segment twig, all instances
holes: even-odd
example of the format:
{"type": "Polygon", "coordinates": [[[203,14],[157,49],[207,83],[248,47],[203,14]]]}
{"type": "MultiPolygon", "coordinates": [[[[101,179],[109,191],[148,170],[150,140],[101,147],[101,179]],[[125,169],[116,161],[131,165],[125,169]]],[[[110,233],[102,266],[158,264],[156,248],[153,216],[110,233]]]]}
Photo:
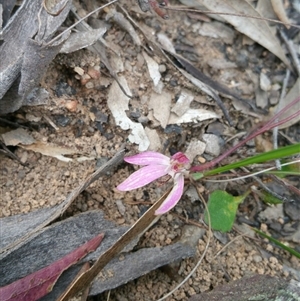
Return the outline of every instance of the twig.
{"type": "Polygon", "coordinates": [[[237,236],[225,245],[215,254],[210,262],[212,262],[212,260],[213,260],[221,253],[227,248],[228,248],[230,244],[231,244],[240,238],[242,238],[247,235],[244,234],[241,234],[237,236]]]}
{"type": "Polygon", "coordinates": [[[8,149],[4,143],[0,140],[0,147],[2,147],[3,149],[0,148],[0,153],[2,153],[6,155],[12,159],[16,160],[17,161],[23,166],[28,166],[28,164],[23,163],[15,154],[8,149]]]}
{"type": "Polygon", "coordinates": [[[43,115],[43,118],[57,131],[59,131],[59,128],[47,115],[43,115]]]}
{"type": "Polygon", "coordinates": [[[297,51],[296,53],[295,47],[293,41],[289,40],[286,35],[282,30],[279,30],[280,35],[283,40],[285,43],[290,53],[293,60],[294,65],[296,69],[298,76],[300,76],[300,60],[298,58],[297,51]]]}

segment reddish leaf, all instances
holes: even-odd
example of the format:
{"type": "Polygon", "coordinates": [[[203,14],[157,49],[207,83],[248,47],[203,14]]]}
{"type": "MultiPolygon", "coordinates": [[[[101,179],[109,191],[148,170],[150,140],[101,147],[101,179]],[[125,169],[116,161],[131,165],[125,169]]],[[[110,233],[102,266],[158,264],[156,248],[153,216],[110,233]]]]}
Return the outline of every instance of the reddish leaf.
{"type": "Polygon", "coordinates": [[[50,265],[29,275],[6,286],[0,288],[1,301],[34,301],[39,299],[50,292],[59,277],[62,273],[64,271],[77,262],[89,253],[97,249],[103,238],[104,234],[102,233],[97,236],[64,257],[56,261],[50,265]]]}

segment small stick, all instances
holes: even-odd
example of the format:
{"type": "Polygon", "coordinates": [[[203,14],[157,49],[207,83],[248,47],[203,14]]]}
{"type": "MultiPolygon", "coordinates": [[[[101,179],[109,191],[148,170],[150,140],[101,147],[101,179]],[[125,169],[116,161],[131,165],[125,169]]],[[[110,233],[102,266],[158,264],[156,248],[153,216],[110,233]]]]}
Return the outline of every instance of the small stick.
{"type": "Polygon", "coordinates": [[[279,32],[289,51],[293,60],[294,65],[296,69],[298,76],[300,76],[300,61],[297,54],[293,41],[289,40],[286,35],[282,30],[279,30],[279,32]]]}

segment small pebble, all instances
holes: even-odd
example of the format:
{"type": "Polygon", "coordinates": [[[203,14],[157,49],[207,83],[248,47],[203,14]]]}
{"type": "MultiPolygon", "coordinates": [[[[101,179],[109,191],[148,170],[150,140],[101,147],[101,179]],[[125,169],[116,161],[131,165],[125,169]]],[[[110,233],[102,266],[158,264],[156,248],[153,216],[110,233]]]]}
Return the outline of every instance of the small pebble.
{"type": "Polygon", "coordinates": [[[258,255],[254,255],[253,257],[253,261],[257,263],[262,261],[262,257],[258,255]]]}
{"type": "Polygon", "coordinates": [[[162,73],[166,72],[166,69],[167,71],[166,65],[162,64],[160,65],[159,66],[159,72],[162,73]]]}
{"type": "Polygon", "coordinates": [[[174,87],[175,87],[179,84],[178,83],[176,79],[171,79],[170,81],[170,85],[174,87]]]}
{"type": "Polygon", "coordinates": [[[118,210],[123,217],[126,211],[126,209],[122,201],[120,200],[116,200],[116,203],[118,210]]]}
{"type": "Polygon", "coordinates": [[[75,72],[81,76],[84,75],[85,72],[84,69],[80,68],[81,67],[76,66],[74,69],[75,72]]]}
{"type": "Polygon", "coordinates": [[[260,74],[260,86],[263,91],[270,91],[271,89],[271,82],[267,75],[262,72],[260,74]]]}
{"type": "Polygon", "coordinates": [[[91,89],[94,88],[94,83],[90,81],[86,83],[85,86],[87,89],[91,89]]]}

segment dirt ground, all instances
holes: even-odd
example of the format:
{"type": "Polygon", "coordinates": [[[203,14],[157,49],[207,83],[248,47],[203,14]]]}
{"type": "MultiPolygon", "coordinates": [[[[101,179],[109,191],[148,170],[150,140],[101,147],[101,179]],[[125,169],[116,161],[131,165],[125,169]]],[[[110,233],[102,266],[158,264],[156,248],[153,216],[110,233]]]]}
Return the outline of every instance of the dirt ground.
{"type": "MultiPolygon", "coordinates": [[[[0,178],[1,196],[1,218],[53,206],[62,202],[71,191],[98,167],[114,155],[125,141],[130,154],[139,153],[139,146],[127,140],[130,132],[119,127],[107,104],[109,90],[114,80],[97,55],[88,49],[83,49],[70,54],[59,54],[48,69],[41,85],[52,95],[48,105],[22,108],[11,116],[14,121],[31,126],[27,129],[36,140],[76,150],[72,162],[64,162],[53,157],[19,147],[13,149],[24,165],[1,154],[0,178]],[[91,159],[78,162],[75,158],[83,156],[91,159]]],[[[232,89],[244,98],[254,102],[256,88],[253,78],[262,72],[268,75],[272,85],[264,111],[270,112],[281,94],[279,88],[285,77],[286,67],[279,59],[259,45],[254,43],[230,26],[197,14],[169,12],[170,20],[164,20],[153,14],[142,13],[134,1],[127,1],[124,5],[134,20],[155,39],[158,33],[164,33],[172,42],[179,54],[188,59],[205,74],[214,80],[232,89]],[[203,24],[223,26],[220,36],[198,34],[203,24]]],[[[130,100],[127,115],[133,122],[140,123],[151,131],[150,148],[168,155],[178,151],[185,152],[192,140],[201,140],[204,134],[218,133],[220,150],[235,144],[245,133],[250,131],[266,118],[261,109],[255,112],[245,109],[238,109],[239,103],[226,97],[222,98],[234,124],[231,128],[216,103],[189,82],[161,55],[153,55],[153,59],[158,63],[162,77],[163,90],[172,95],[172,107],[183,90],[194,96],[191,108],[200,108],[215,112],[220,118],[163,127],[153,116],[149,102],[153,93],[153,86],[141,48],[134,44],[130,35],[116,23],[109,21],[109,28],[104,38],[110,47],[120,55],[124,68],[120,74],[125,78],[134,97],[130,100]]],[[[266,240],[239,236],[245,231],[243,225],[237,222],[233,231],[227,234],[214,235],[204,260],[196,272],[169,300],[186,300],[194,294],[213,289],[218,285],[255,273],[299,280],[300,262],[288,253],[275,247],[266,240]],[[233,240],[228,246],[218,253],[226,244],[233,240]]],[[[150,205],[162,195],[168,185],[153,183],[143,188],[124,193],[117,190],[116,186],[137,168],[124,163],[111,173],[95,182],[75,200],[67,212],[68,216],[95,209],[103,210],[107,218],[121,225],[132,225],[150,205]]],[[[206,233],[197,245],[197,258],[188,258],[168,269],[155,270],[110,292],[109,301],[156,300],[170,291],[191,271],[204,250],[207,239],[206,233]]],[[[187,192],[173,211],[161,217],[157,224],[148,231],[140,243],[140,247],[166,246],[180,240],[184,228],[193,222],[205,229],[202,222],[203,206],[199,200],[193,200],[187,192]]],[[[250,224],[269,232],[271,223],[257,217],[269,207],[250,195],[239,209],[238,220],[248,219],[250,224]]],[[[206,200],[210,191],[225,188],[235,194],[242,193],[255,182],[247,181],[219,185],[203,183],[203,195],[206,200]]],[[[263,135],[262,150],[257,142],[249,143],[232,157],[239,158],[266,150],[272,141],[271,132],[263,135]]],[[[299,138],[299,127],[295,126],[283,131],[286,135],[294,133],[293,140],[299,138]]],[[[196,162],[208,161],[215,157],[210,152],[195,158],[196,162]]],[[[273,222],[286,223],[286,215],[283,211],[273,222]]],[[[106,300],[108,291],[92,299],[106,300]]],[[[143,46],[147,43],[145,37],[136,29],[143,46]]],[[[285,236],[277,230],[277,238],[285,240],[285,236]]],[[[298,242],[288,241],[291,247],[296,247],[298,242]]],[[[294,83],[293,76],[288,84],[288,90],[294,83]]],[[[293,225],[295,231],[299,231],[296,221],[293,225]]],[[[279,143],[283,145],[287,142],[283,137],[279,143]]],[[[69,19],[66,25],[74,21],[69,19]]]]}

